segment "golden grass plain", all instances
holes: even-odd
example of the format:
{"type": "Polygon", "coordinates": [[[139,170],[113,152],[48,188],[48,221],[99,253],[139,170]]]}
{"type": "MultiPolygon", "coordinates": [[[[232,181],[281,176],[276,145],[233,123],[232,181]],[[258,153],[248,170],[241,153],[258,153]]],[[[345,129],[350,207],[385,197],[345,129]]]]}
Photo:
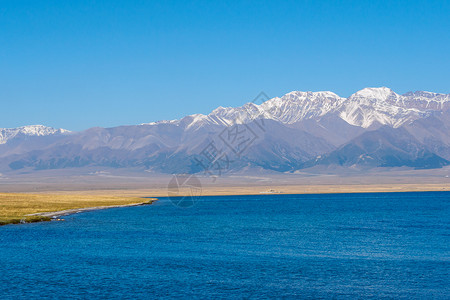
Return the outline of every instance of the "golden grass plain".
{"type": "Polygon", "coordinates": [[[108,196],[104,195],[97,195],[73,194],[69,195],[59,194],[36,194],[14,193],[0,193],[0,225],[10,224],[11,223],[29,222],[46,221],[51,219],[47,217],[35,216],[28,216],[31,214],[60,211],[66,210],[105,206],[131,205],[143,203],[149,200],[138,197],[108,196]]]}

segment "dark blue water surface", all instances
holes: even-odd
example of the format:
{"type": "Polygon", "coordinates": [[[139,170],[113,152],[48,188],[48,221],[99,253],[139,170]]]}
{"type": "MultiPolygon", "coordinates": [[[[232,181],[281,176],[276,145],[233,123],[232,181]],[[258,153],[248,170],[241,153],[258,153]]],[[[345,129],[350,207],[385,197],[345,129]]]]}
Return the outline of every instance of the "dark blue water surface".
{"type": "Polygon", "coordinates": [[[450,192],[423,193],[340,194],[336,195],[278,195],[201,197],[194,207],[182,209],[173,206],[167,198],[151,206],[120,208],[76,214],[66,217],[66,221],[0,227],[0,299],[8,299],[29,297],[74,298],[135,298],[172,297],[195,298],[340,298],[368,297],[450,298],[450,192]]]}

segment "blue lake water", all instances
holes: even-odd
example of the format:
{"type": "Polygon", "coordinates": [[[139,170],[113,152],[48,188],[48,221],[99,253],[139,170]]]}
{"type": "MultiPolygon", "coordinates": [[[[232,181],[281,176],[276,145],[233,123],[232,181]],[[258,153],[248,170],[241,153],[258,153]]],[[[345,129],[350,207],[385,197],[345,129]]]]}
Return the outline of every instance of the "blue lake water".
{"type": "Polygon", "coordinates": [[[344,298],[365,297],[428,298],[450,299],[450,192],[430,192],[422,193],[339,194],[335,195],[279,195],[200,197],[194,207],[182,209],[176,207],[166,198],[150,206],[120,208],[82,213],[65,217],[65,222],[51,222],[0,227],[0,299],[14,299],[27,297],[74,298],[139,298],[160,297],[201,298],[344,298]]]}

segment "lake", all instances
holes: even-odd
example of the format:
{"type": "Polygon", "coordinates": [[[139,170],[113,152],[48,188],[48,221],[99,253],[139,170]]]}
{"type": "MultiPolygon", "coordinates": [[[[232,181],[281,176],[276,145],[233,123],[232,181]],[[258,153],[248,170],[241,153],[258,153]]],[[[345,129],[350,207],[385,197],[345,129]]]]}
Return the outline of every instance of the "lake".
{"type": "Polygon", "coordinates": [[[450,192],[425,192],[421,193],[382,193],[360,194],[225,196],[200,197],[193,207],[183,209],[174,206],[168,198],[149,206],[119,208],[81,213],[65,217],[65,221],[6,226],[0,227],[0,299],[14,299],[27,297],[74,298],[220,298],[256,299],[273,298],[352,298],[357,297],[450,298],[450,192]]]}

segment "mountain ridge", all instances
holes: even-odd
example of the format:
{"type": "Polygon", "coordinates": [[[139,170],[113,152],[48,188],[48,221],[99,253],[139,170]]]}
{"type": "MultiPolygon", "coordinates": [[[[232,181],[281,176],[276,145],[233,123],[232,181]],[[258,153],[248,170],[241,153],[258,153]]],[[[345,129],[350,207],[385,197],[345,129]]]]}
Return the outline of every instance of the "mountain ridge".
{"type": "Polygon", "coordinates": [[[5,144],[9,140],[14,138],[18,135],[31,136],[45,136],[49,135],[69,133],[70,131],[64,129],[58,128],[58,129],[42,125],[28,125],[15,128],[0,128],[0,144],[5,144]]]}
{"type": "Polygon", "coordinates": [[[308,119],[318,118],[330,114],[336,114],[349,124],[366,128],[377,122],[383,125],[398,127],[408,122],[428,115],[430,111],[450,109],[450,94],[443,94],[427,92],[410,92],[400,95],[385,86],[378,88],[364,88],[345,99],[330,91],[308,92],[295,91],[290,92],[281,97],[272,98],[260,104],[248,103],[240,107],[218,107],[208,115],[198,114],[187,116],[179,120],[163,121],[141,124],[145,125],[153,125],[161,123],[167,123],[176,124],[188,117],[192,118],[191,126],[203,122],[219,125],[230,125],[236,120],[247,122],[257,117],[276,120],[287,124],[291,124],[308,119]]]}
{"type": "Polygon", "coordinates": [[[213,143],[216,152],[223,153],[231,157],[226,172],[236,172],[250,168],[269,171],[288,172],[328,165],[337,165],[345,167],[362,169],[383,167],[438,168],[450,163],[450,94],[441,94],[429,92],[410,92],[400,95],[387,87],[363,89],[345,98],[331,92],[304,92],[296,91],[258,103],[247,103],[240,107],[218,107],[208,115],[198,114],[186,116],[181,119],[107,128],[95,127],[77,133],[38,125],[21,127],[14,129],[0,129],[0,159],[0,172],[33,171],[47,169],[82,168],[90,166],[121,168],[136,168],[151,172],[174,173],[178,172],[193,173],[210,171],[199,165],[199,161],[204,158],[204,150],[213,143]],[[224,137],[236,135],[239,130],[246,131],[250,143],[241,148],[246,151],[236,151],[224,137]],[[380,149],[375,151],[369,145],[378,145],[380,149]],[[402,148],[411,149],[414,153],[404,152],[402,148]]]}

